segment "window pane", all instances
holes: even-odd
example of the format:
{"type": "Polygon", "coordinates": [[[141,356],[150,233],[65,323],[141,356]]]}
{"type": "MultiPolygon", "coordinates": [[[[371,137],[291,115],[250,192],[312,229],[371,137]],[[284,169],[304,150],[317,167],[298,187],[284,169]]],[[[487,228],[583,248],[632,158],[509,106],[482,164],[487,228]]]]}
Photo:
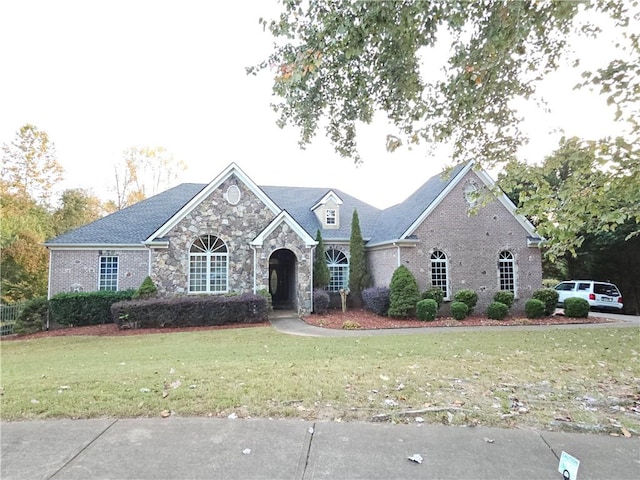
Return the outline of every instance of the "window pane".
{"type": "Polygon", "coordinates": [[[499,286],[500,290],[510,291],[515,293],[515,276],[513,255],[509,252],[501,252],[499,259],[499,286]]]}
{"type": "Polygon", "coordinates": [[[190,292],[217,293],[222,293],[228,291],[227,265],[228,267],[228,254],[226,245],[223,240],[213,235],[205,235],[195,240],[190,248],[189,289],[190,292]]]}
{"type": "Polygon", "coordinates": [[[348,288],[349,274],[349,269],[348,260],[345,254],[339,250],[335,249],[330,249],[325,252],[325,256],[330,274],[330,279],[326,290],[336,292],[343,288],[348,288]]]}
{"type": "Polygon", "coordinates": [[[105,290],[116,291],[118,288],[118,256],[100,256],[99,283],[98,290],[105,290]]]}
{"type": "Polygon", "coordinates": [[[431,282],[433,287],[438,287],[443,291],[445,298],[449,298],[448,291],[448,266],[446,256],[442,251],[434,251],[431,256],[431,282]]]}

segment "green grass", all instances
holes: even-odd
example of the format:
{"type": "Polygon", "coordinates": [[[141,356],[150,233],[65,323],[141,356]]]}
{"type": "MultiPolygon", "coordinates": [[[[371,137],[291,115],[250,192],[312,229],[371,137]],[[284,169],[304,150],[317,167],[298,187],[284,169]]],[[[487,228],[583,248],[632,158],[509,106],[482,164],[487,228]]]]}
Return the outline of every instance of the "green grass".
{"type": "Polygon", "coordinates": [[[622,425],[634,431],[640,430],[640,417],[628,411],[640,392],[639,329],[593,329],[456,333],[350,338],[318,338],[283,335],[269,328],[254,328],[116,337],[63,337],[1,342],[1,420],[67,417],[71,418],[156,416],[166,409],[181,416],[226,415],[323,419],[367,419],[384,412],[399,420],[398,412],[411,409],[434,410],[423,414],[424,421],[505,426],[524,425],[545,428],[559,416],[590,425],[622,425]],[[521,415],[512,406],[516,399],[529,411],[521,415]],[[449,416],[443,409],[465,402],[449,416]],[[386,400],[396,402],[399,406],[387,406],[386,400]]]}

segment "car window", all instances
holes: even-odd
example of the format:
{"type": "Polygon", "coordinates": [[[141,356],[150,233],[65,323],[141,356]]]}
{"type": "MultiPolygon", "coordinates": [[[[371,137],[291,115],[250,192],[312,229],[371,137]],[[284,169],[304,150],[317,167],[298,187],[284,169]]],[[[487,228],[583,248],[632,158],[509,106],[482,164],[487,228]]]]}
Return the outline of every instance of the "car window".
{"type": "Polygon", "coordinates": [[[590,283],[579,283],[578,286],[578,291],[586,291],[590,290],[590,283]]]}
{"type": "Polygon", "coordinates": [[[619,292],[616,286],[611,284],[599,283],[594,284],[594,292],[597,294],[613,296],[620,296],[619,292]]]}
{"type": "Polygon", "coordinates": [[[571,282],[565,282],[558,284],[555,288],[556,290],[563,291],[570,291],[574,289],[575,285],[575,283],[571,282]]]}

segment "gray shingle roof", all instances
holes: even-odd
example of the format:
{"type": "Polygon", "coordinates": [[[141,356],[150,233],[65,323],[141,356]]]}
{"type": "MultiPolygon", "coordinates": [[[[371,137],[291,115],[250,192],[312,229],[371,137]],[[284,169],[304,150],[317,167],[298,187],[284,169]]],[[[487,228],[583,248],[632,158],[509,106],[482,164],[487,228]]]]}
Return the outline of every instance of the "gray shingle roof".
{"type": "MultiPolygon", "coordinates": [[[[458,166],[445,180],[440,175],[433,177],[403,202],[382,211],[339,190],[328,188],[320,188],[264,186],[260,188],[282,209],[287,211],[311,237],[315,238],[316,232],[322,226],[310,208],[332,189],[342,200],[340,228],[332,230],[322,230],[323,241],[327,242],[350,238],[353,209],[357,209],[363,238],[371,244],[398,239],[437,197],[461,170],[463,166],[458,166]]],[[[204,188],[206,184],[185,183],[149,198],[127,208],[109,215],[89,224],[50,240],[45,244],[50,246],[71,245],[137,245],[143,242],[166,222],[204,188]]]]}

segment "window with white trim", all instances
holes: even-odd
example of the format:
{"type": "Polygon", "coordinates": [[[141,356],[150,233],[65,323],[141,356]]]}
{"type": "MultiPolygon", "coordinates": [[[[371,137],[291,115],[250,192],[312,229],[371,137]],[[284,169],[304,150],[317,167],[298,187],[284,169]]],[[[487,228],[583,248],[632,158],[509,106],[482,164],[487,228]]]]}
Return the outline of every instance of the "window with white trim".
{"type": "Polygon", "coordinates": [[[326,209],[325,212],[325,221],[326,225],[336,225],[337,223],[337,210],[335,209],[326,209]]]}
{"type": "Polygon", "coordinates": [[[98,290],[105,291],[118,291],[118,266],[119,260],[117,256],[101,256],[99,262],[99,281],[98,290]]]}
{"type": "Polygon", "coordinates": [[[513,254],[508,251],[502,251],[499,255],[498,269],[499,271],[499,290],[512,291],[515,295],[516,290],[515,277],[515,263],[513,254]]]}
{"type": "Polygon", "coordinates": [[[228,252],[226,244],[219,237],[211,235],[204,235],[195,240],[190,248],[189,257],[189,293],[226,293],[228,290],[228,252]]]}
{"type": "Polygon", "coordinates": [[[446,254],[441,251],[437,250],[432,253],[430,258],[431,264],[431,283],[433,287],[440,288],[444,294],[444,298],[448,300],[450,297],[449,281],[448,266],[448,260],[446,254]]]}
{"type": "Polygon", "coordinates": [[[330,275],[330,279],[327,288],[328,291],[336,292],[342,289],[347,289],[349,280],[349,263],[347,257],[342,251],[335,249],[330,249],[325,252],[325,256],[330,275]]]}

